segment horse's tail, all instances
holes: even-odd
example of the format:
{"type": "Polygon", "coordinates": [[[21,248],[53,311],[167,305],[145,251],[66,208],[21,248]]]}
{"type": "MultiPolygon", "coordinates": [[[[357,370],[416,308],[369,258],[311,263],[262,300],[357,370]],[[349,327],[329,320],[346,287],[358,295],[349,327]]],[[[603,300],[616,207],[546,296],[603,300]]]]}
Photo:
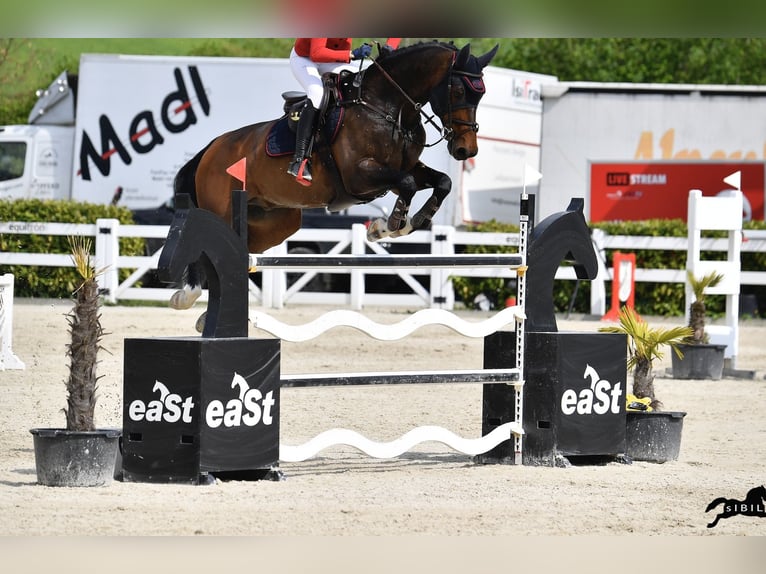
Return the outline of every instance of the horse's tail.
{"type": "Polygon", "coordinates": [[[197,206],[196,187],[195,179],[197,169],[202,157],[213,142],[212,141],[201,150],[179,170],[174,179],[173,187],[175,196],[183,193],[188,194],[193,204],[197,206]]]}

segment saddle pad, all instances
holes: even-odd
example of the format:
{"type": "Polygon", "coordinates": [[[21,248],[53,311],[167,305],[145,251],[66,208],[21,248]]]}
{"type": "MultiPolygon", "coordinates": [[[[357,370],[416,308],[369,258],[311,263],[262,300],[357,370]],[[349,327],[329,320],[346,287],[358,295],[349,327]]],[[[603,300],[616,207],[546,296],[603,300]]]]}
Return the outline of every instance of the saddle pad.
{"type": "MultiPolygon", "coordinates": [[[[294,154],[295,148],[295,133],[290,130],[288,122],[290,118],[286,115],[277,120],[268,132],[266,140],[266,152],[269,157],[277,157],[294,154]]],[[[344,108],[334,106],[329,112],[326,118],[322,131],[324,140],[332,143],[335,139],[342,123],[344,108]]]]}

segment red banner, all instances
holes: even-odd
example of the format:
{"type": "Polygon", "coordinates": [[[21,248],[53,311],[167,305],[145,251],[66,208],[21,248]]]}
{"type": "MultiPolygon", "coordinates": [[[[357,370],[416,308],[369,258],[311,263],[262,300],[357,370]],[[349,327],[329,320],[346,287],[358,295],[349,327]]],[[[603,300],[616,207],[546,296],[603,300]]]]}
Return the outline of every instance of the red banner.
{"type": "Polygon", "coordinates": [[[735,172],[741,172],[741,186],[744,202],[743,216],[745,220],[764,220],[764,176],[766,169],[766,162],[657,161],[653,162],[590,162],[590,220],[594,222],[657,219],[681,219],[685,221],[687,217],[688,195],[690,190],[699,188],[704,196],[714,196],[733,187],[723,181],[735,172]]]}

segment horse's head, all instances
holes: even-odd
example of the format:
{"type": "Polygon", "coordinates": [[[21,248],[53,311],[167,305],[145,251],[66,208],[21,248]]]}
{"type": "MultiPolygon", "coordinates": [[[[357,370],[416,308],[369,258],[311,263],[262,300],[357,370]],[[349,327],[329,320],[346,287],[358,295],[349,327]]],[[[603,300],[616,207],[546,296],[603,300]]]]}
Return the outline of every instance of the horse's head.
{"type": "Polygon", "coordinates": [[[430,102],[433,110],[440,118],[444,127],[444,136],[447,141],[449,153],[457,160],[465,160],[478,154],[477,134],[479,127],[476,121],[476,109],[485,91],[482,71],[490,62],[498,50],[498,45],[482,56],[471,55],[469,43],[461,49],[455,56],[453,64],[441,83],[431,92],[430,102]]]}

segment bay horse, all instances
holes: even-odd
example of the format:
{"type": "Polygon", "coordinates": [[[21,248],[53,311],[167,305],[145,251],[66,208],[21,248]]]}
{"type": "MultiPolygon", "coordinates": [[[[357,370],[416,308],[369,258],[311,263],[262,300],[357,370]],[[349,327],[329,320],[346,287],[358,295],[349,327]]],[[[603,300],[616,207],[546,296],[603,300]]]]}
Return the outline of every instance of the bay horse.
{"type": "MultiPolygon", "coordinates": [[[[249,252],[258,254],[284,241],[301,227],[301,209],[326,207],[335,212],[356,204],[367,203],[391,191],[398,197],[388,220],[377,219],[367,231],[371,241],[430,228],[431,220],[452,188],[449,176],[427,166],[418,159],[427,144],[422,118],[435,125],[433,116],[427,116],[422,108],[428,102],[441,123],[440,134],[452,158],[463,161],[478,153],[476,109],[485,91],[482,71],[494,57],[499,46],[480,56],[472,55],[469,43],[459,50],[452,42],[423,42],[380,55],[367,68],[332,76],[334,89],[328,90],[323,105],[340,115],[331,134],[321,126],[330,122],[322,111],[313,146],[313,182],[306,188],[286,172],[292,153],[276,154],[269,150],[278,123],[287,119],[290,92],[286,93],[285,115],[278,119],[246,126],[218,136],[178,171],[174,183],[174,194],[188,194],[196,205],[231,221],[231,191],[242,187],[226,170],[245,157],[245,177],[248,206],[247,236],[249,252]],[[431,187],[432,195],[411,219],[407,215],[415,192],[431,187]]],[[[201,294],[200,268],[193,263],[186,268],[184,289],[174,292],[169,305],[177,309],[188,309],[201,294]]],[[[325,76],[326,86],[332,78],[325,76]]]]}

